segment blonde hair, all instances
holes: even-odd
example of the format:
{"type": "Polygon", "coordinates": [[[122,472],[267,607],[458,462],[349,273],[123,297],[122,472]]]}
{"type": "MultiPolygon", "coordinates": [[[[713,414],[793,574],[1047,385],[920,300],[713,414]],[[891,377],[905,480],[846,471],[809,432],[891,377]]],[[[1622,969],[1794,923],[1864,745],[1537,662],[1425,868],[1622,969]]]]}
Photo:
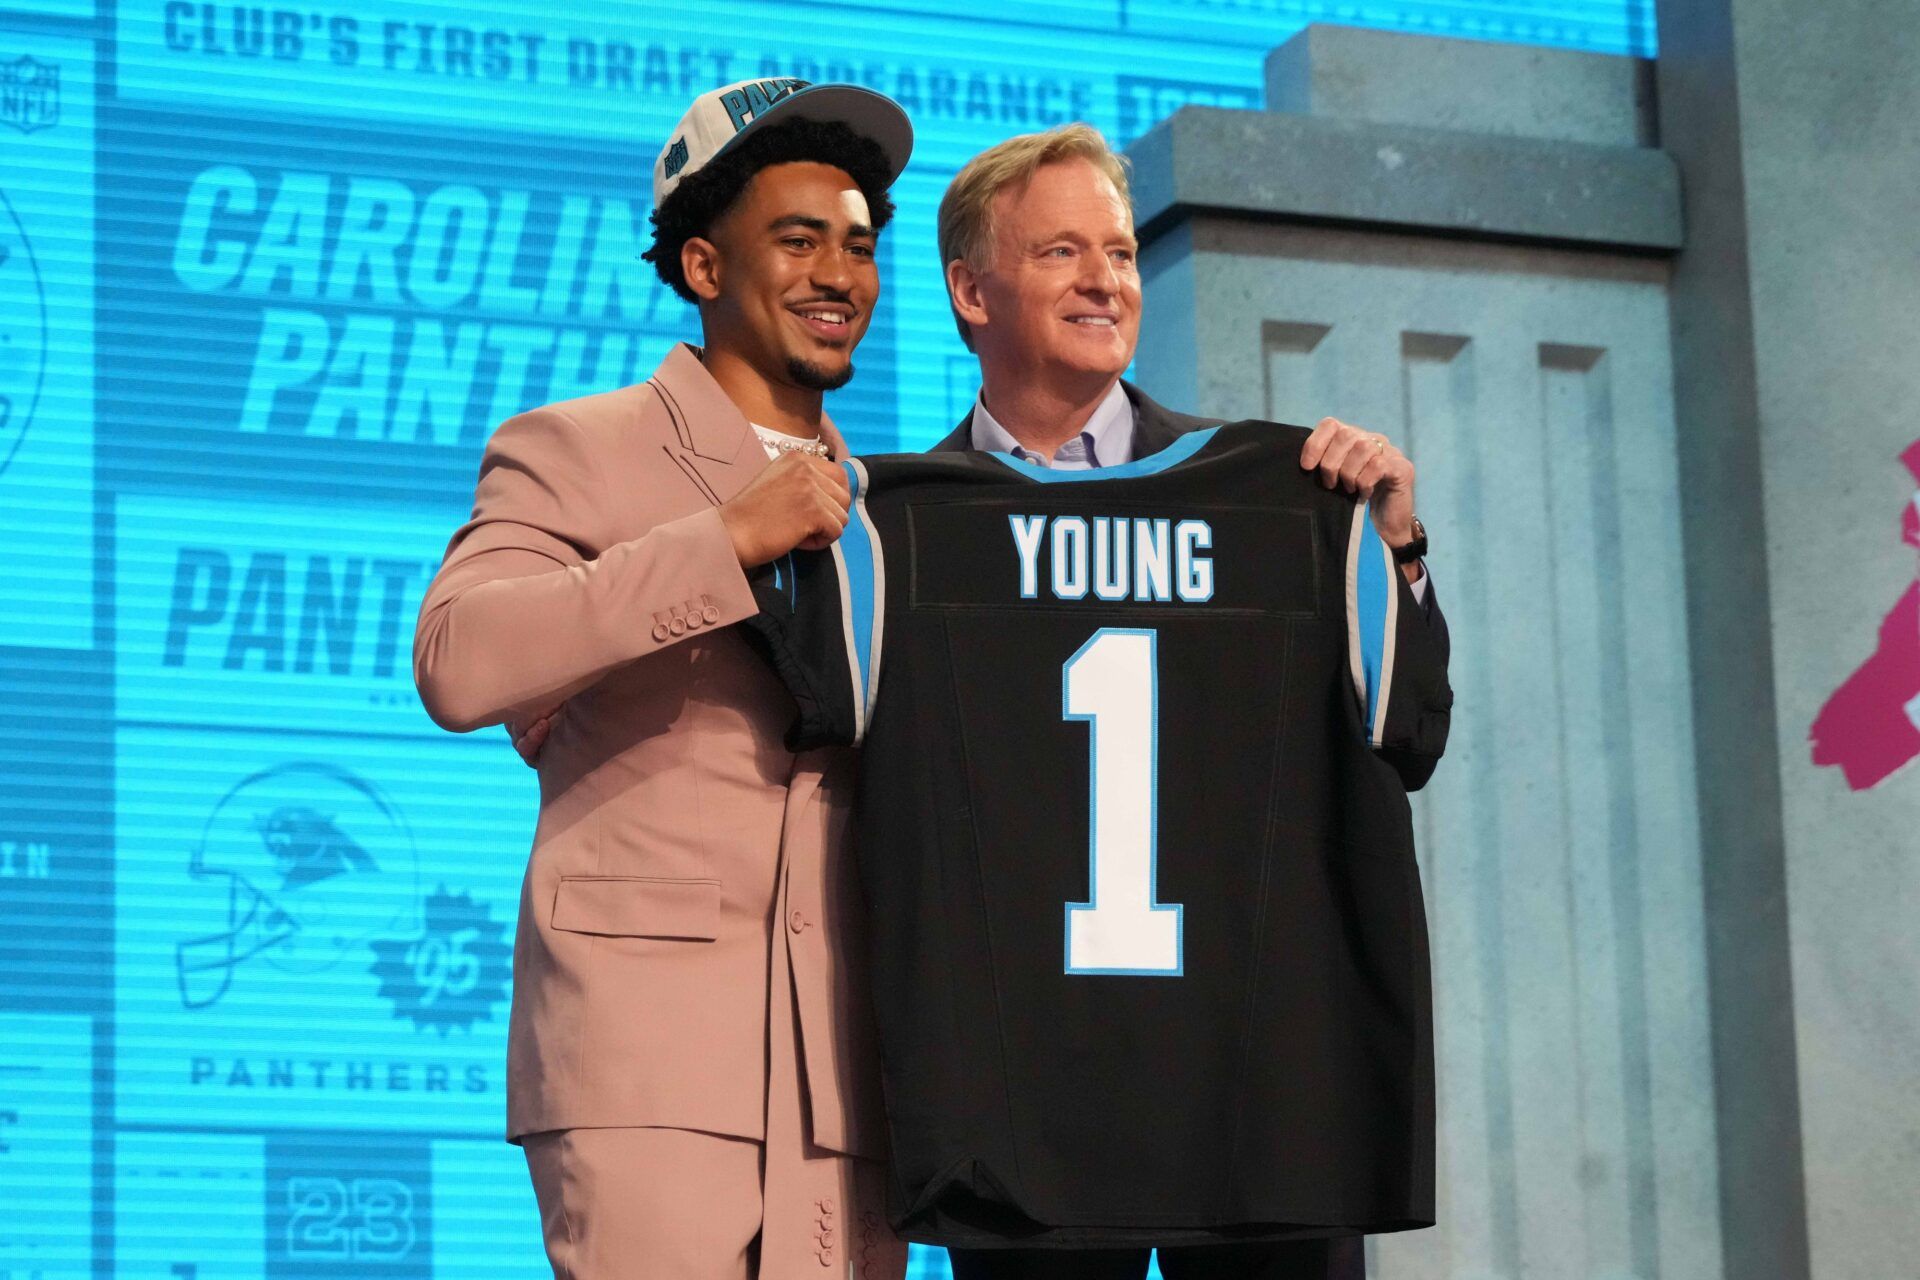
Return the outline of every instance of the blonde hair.
{"type": "MultiPolygon", "coordinates": [[[[978,154],[959,171],[944,194],[938,213],[938,243],[943,269],[955,260],[963,261],[976,273],[984,273],[990,264],[994,237],[991,209],[1001,191],[1025,186],[1041,166],[1072,159],[1085,159],[1112,181],[1123,201],[1131,208],[1127,160],[1115,153],[1097,129],[1080,121],[1044,131],[1015,136],[978,154]]],[[[957,328],[969,351],[973,349],[970,328],[954,309],[957,328]]]]}

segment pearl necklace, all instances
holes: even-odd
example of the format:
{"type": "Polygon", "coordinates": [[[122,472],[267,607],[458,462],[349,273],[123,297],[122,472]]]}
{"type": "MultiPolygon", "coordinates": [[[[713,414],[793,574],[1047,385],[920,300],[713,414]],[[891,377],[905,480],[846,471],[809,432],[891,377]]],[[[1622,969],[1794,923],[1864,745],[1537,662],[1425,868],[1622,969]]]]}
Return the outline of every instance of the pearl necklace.
{"type": "Polygon", "coordinates": [[[776,447],[783,453],[799,453],[824,458],[831,456],[829,448],[825,441],[793,438],[784,438],[774,442],[776,447]]]}
{"type": "Polygon", "coordinates": [[[764,445],[782,454],[796,453],[823,458],[830,458],[830,448],[824,440],[799,438],[762,426],[757,423],[751,423],[754,432],[764,445]]]}

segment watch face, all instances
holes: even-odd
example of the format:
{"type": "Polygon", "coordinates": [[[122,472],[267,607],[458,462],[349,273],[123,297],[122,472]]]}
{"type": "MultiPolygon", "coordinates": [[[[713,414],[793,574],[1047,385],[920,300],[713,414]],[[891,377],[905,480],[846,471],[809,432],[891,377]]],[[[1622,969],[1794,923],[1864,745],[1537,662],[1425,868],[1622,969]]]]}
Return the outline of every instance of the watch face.
{"type": "Polygon", "coordinates": [[[34,416],[44,379],[46,352],[46,303],[35,259],[22,224],[0,190],[0,475],[4,473],[19,449],[34,416]]]}

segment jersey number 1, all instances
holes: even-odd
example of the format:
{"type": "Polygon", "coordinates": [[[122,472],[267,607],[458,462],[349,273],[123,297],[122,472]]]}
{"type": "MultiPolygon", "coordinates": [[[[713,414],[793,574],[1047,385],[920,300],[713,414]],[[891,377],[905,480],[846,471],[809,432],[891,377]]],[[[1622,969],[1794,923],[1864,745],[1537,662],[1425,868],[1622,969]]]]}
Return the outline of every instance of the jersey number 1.
{"type": "Polygon", "coordinates": [[[1149,629],[1101,628],[1063,665],[1063,718],[1088,722],[1090,729],[1090,902],[1066,904],[1065,969],[1066,973],[1178,976],[1182,973],[1182,906],[1156,903],[1158,698],[1156,632],[1149,629]]]}

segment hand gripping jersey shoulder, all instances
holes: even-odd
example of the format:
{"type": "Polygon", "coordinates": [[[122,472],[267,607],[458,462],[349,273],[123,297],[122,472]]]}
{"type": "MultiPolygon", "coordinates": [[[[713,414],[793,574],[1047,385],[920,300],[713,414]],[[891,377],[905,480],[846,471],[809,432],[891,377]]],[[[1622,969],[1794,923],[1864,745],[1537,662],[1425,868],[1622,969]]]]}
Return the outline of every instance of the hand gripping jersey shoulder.
{"type": "Polygon", "coordinates": [[[1059,473],[986,452],[876,457],[846,463],[856,497],[847,533],[827,552],[787,557],[756,575],[757,633],[800,707],[793,744],[856,743],[863,747],[855,842],[873,919],[875,985],[895,1159],[894,1221],[909,1238],[944,1244],[1194,1242],[1419,1225],[1432,1219],[1432,1093],[1426,944],[1401,761],[1440,755],[1450,708],[1444,653],[1361,505],[1299,468],[1303,428],[1247,422],[1191,433],[1160,453],[1118,468],[1059,473]]]}

